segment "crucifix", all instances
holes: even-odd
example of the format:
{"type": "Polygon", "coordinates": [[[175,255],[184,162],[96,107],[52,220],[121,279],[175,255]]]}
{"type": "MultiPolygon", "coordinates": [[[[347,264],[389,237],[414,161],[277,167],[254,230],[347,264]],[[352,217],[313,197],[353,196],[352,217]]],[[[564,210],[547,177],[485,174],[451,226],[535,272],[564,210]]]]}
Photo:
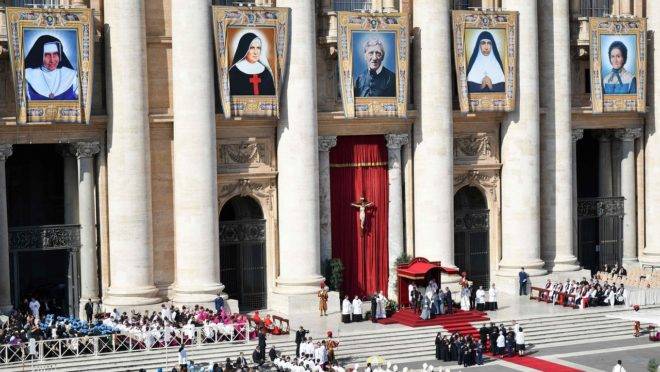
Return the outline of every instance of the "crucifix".
{"type": "Polygon", "coordinates": [[[364,197],[365,196],[361,197],[359,201],[355,203],[351,203],[351,206],[358,208],[359,208],[359,213],[360,225],[362,233],[364,233],[364,228],[366,217],[366,209],[372,207],[374,203],[369,201],[364,197]]]}

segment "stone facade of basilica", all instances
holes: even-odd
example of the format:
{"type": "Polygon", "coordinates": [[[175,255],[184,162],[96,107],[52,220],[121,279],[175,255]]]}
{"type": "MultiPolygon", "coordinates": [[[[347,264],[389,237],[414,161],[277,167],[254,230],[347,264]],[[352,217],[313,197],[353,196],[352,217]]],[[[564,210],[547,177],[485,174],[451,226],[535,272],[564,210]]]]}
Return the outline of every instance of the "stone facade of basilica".
{"type": "Polygon", "coordinates": [[[660,47],[656,47],[653,32],[660,28],[660,2],[639,0],[593,1],[594,9],[574,0],[492,0],[474,1],[422,0],[364,0],[370,11],[408,13],[411,22],[412,86],[407,118],[344,118],[337,65],[337,4],[332,0],[257,0],[258,6],[290,7],[290,57],[279,119],[224,118],[218,107],[210,0],[60,0],[60,5],[90,7],[94,10],[96,29],[93,111],[90,125],[48,123],[17,125],[4,15],[0,6],[0,171],[0,307],[15,303],[35,289],[25,283],[58,284],[47,278],[64,277],[66,301],[75,308],[80,299],[102,300],[106,306],[140,306],[172,301],[176,303],[207,303],[229,287],[240,292],[239,308],[273,308],[287,313],[315,309],[326,262],[332,255],[330,153],[341,136],[384,136],[388,155],[388,239],[390,271],[401,252],[458,267],[512,292],[520,266],[535,276],[574,277],[608,262],[660,265],[660,137],[655,128],[655,111],[660,105],[660,86],[654,84],[655,61],[660,61],[660,47]],[[453,69],[451,10],[468,6],[518,11],[518,87],[514,113],[460,113],[453,69]],[[648,19],[649,83],[646,113],[592,113],[590,97],[588,16],[607,14],[648,19]]]}

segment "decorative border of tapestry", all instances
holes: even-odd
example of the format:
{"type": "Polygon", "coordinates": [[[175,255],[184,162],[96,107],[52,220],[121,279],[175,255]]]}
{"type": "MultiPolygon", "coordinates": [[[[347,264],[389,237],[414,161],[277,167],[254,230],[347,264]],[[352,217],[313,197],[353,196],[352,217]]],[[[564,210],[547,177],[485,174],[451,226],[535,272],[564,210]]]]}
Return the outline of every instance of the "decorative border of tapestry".
{"type": "Polygon", "coordinates": [[[457,90],[461,112],[469,112],[490,111],[509,112],[515,110],[517,67],[517,42],[518,12],[453,10],[452,14],[454,50],[454,57],[457,81],[457,90]]]}
{"type": "Polygon", "coordinates": [[[646,38],[647,27],[645,18],[590,18],[590,64],[592,113],[615,112],[645,112],[646,107],[646,65],[647,61],[646,38]]]}
{"type": "Polygon", "coordinates": [[[288,26],[290,9],[286,8],[244,8],[221,6],[213,6],[213,23],[219,92],[224,118],[247,116],[254,117],[279,117],[279,100],[282,84],[285,78],[288,47],[288,26]]]}
{"type": "Polygon", "coordinates": [[[346,118],[363,117],[396,117],[405,118],[407,114],[409,70],[409,16],[403,13],[369,14],[353,12],[338,12],[338,61],[344,114],[346,118]]]}
{"type": "Polygon", "coordinates": [[[93,81],[94,33],[92,10],[83,8],[57,9],[20,8],[8,7],[6,11],[9,50],[17,107],[17,124],[41,122],[90,123],[93,81]]]}

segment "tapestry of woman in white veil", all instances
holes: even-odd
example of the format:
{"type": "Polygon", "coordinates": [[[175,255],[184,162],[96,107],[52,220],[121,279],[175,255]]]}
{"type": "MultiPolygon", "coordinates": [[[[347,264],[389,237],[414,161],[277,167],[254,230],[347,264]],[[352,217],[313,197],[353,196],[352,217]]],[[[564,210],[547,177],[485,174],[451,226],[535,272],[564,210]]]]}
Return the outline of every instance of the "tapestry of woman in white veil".
{"type": "Polygon", "coordinates": [[[35,42],[29,51],[24,61],[25,71],[25,78],[27,82],[27,98],[30,100],[77,100],[79,95],[78,73],[71,63],[65,52],[60,39],[50,35],[42,35],[35,42]]]}
{"type": "Polygon", "coordinates": [[[491,32],[487,31],[482,31],[479,35],[476,42],[467,67],[467,87],[469,93],[505,92],[505,83],[504,66],[500,57],[496,42],[491,32]]]}
{"type": "Polygon", "coordinates": [[[272,72],[269,65],[267,57],[262,51],[265,42],[253,32],[247,32],[240,39],[229,71],[230,95],[275,95],[275,86],[272,72]]]}

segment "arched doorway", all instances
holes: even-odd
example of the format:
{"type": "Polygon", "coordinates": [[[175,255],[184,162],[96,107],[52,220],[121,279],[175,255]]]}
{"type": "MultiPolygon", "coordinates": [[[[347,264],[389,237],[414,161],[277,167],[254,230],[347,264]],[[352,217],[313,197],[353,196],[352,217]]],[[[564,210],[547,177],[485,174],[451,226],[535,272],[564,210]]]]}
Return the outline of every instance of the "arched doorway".
{"type": "Polygon", "coordinates": [[[485,197],[479,189],[473,186],[465,186],[455,194],[454,201],[455,224],[454,229],[454,262],[461,271],[465,271],[469,279],[473,281],[477,286],[482,285],[487,289],[489,285],[489,212],[485,197]]]}
{"type": "Polygon", "coordinates": [[[229,297],[238,299],[241,310],[246,311],[265,308],[267,296],[266,271],[266,244],[265,233],[266,227],[262,209],[258,203],[250,197],[236,196],[226,202],[221,211],[219,228],[220,242],[220,264],[221,280],[229,297]]]}

